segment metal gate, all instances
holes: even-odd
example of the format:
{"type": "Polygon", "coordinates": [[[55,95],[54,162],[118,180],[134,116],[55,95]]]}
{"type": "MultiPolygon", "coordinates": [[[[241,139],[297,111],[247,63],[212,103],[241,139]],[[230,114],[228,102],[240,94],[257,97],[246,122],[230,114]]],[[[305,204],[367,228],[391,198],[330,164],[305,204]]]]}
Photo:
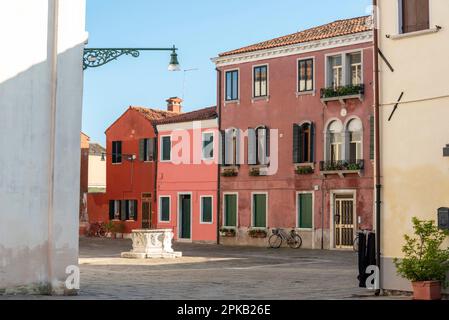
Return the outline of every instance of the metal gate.
{"type": "Polygon", "coordinates": [[[334,212],[334,223],[335,227],[334,231],[335,243],[335,248],[343,249],[344,248],[353,248],[354,232],[355,228],[354,221],[354,200],[352,195],[335,195],[334,212]]]}

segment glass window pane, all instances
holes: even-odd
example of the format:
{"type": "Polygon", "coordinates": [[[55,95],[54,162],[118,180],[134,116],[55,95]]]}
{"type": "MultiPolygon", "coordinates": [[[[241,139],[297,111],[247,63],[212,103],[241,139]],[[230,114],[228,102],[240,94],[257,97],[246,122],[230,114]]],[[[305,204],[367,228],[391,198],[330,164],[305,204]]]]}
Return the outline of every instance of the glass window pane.
{"type": "Polygon", "coordinates": [[[231,72],[227,72],[226,75],[226,100],[232,100],[232,74],[231,72]]]}
{"type": "Polygon", "coordinates": [[[202,200],[202,222],[212,222],[212,197],[203,197],[202,200]]]}
{"type": "Polygon", "coordinates": [[[203,148],[202,150],[204,159],[208,159],[213,158],[213,134],[212,132],[210,133],[204,133],[203,136],[203,148]]]}
{"type": "Polygon", "coordinates": [[[168,197],[162,197],[160,198],[160,202],[161,210],[160,208],[161,218],[160,216],[161,221],[165,221],[166,222],[170,220],[170,198],[168,197]]]}
{"type": "Polygon", "coordinates": [[[237,100],[238,98],[238,73],[237,71],[233,71],[232,84],[232,95],[231,99],[233,100],[237,100]]]}
{"type": "Polygon", "coordinates": [[[169,137],[163,137],[162,140],[162,159],[163,161],[167,161],[171,160],[171,138],[169,137]]]}

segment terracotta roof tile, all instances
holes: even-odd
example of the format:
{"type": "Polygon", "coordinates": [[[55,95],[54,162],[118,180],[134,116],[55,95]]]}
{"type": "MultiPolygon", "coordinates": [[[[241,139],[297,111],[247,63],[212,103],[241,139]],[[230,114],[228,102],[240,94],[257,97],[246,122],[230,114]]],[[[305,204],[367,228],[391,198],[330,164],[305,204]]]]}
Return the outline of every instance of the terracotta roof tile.
{"type": "Polygon", "coordinates": [[[174,116],[159,120],[152,122],[156,125],[176,123],[205,120],[217,118],[217,111],[215,106],[211,107],[205,108],[190,112],[179,114],[174,116]]]}
{"type": "Polygon", "coordinates": [[[372,16],[362,16],[364,17],[350,18],[352,19],[339,20],[320,26],[277,38],[241,48],[219,54],[220,57],[236,54],[238,54],[279,47],[314,41],[335,37],[373,30],[370,21],[372,16]]]}
{"type": "Polygon", "coordinates": [[[130,109],[137,111],[143,115],[144,117],[153,122],[154,121],[160,120],[172,117],[177,116],[180,114],[178,113],[161,110],[142,107],[135,106],[131,106],[130,109]]]}
{"type": "Polygon", "coordinates": [[[106,149],[98,143],[93,142],[95,143],[89,143],[89,155],[101,155],[106,152],[106,149]]]}

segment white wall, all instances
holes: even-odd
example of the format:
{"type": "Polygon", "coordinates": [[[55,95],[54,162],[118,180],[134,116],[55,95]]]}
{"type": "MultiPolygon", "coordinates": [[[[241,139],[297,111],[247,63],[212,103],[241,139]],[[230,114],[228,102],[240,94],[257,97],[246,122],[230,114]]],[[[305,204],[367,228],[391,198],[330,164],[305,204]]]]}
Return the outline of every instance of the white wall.
{"type": "Polygon", "coordinates": [[[83,75],[82,66],[83,47],[86,40],[85,23],[85,0],[59,0],[58,19],[58,29],[54,28],[53,7],[57,0],[1,0],[0,5],[0,41],[2,45],[0,52],[0,287],[0,293],[64,293],[65,270],[68,265],[77,265],[78,245],[78,228],[80,157],[79,138],[81,126],[83,75]],[[51,111],[52,101],[56,102],[55,140],[51,135],[51,111]],[[55,31],[57,35],[57,62],[53,58],[54,36],[55,31]],[[54,140],[54,171],[51,166],[51,147],[54,140]],[[52,174],[54,172],[54,188],[49,188],[52,174]],[[52,202],[51,194],[50,190],[54,190],[52,202]],[[51,99],[55,92],[56,100],[51,99]]]}
{"type": "Polygon", "coordinates": [[[102,155],[89,155],[88,176],[88,186],[94,188],[106,188],[106,161],[102,161],[102,155]]]}

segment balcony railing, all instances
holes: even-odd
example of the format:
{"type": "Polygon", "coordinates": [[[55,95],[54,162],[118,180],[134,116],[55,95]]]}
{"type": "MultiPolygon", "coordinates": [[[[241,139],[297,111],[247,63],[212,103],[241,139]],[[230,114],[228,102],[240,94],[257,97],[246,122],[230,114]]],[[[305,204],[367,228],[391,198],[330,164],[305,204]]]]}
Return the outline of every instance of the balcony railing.
{"type": "Polygon", "coordinates": [[[364,160],[340,160],[338,161],[321,161],[320,164],[320,171],[325,172],[335,172],[344,171],[349,172],[353,171],[354,172],[358,172],[364,169],[364,160]]]}
{"type": "Polygon", "coordinates": [[[350,85],[338,87],[322,88],[320,92],[321,99],[330,100],[337,100],[341,98],[348,97],[359,97],[359,98],[364,95],[364,92],[365,88],[364,84],[361,84],[357,85],[350,85]]]}

